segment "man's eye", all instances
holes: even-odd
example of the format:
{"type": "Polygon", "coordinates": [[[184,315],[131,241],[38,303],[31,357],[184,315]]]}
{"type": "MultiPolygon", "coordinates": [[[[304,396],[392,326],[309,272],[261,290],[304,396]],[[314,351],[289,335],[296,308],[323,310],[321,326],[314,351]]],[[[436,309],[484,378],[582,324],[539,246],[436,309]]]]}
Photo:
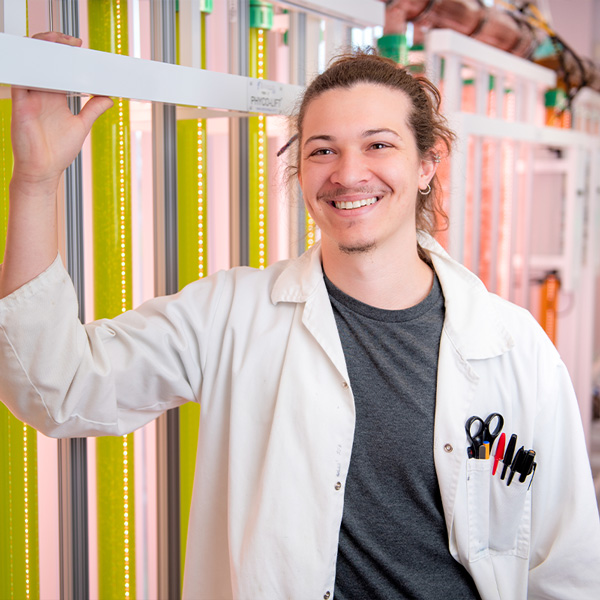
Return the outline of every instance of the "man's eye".
{"type": "Polygon", "coordinates": [[[371,146],[372,149],[381,149],[388,148],[391,146],[388,144],[377,142],[378,143],[373,143],[371,146]]]}

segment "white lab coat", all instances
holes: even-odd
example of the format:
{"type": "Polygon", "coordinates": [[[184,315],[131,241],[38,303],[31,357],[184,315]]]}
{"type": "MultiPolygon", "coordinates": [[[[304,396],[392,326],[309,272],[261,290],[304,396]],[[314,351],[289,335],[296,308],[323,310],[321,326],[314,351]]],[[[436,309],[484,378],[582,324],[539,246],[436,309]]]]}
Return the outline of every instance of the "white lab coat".
{"type": "MultiPolygon", "coordinates": [[[[123,434],[146,423],[165,410],[187,401],[202,401],[197,467],[188,541],[184,596],[189,599],[316,599],[333,597],[338,536],[342,516],[344,488],[353,440],[355,412],[343,352],[323,279],[318,246],[296,260],[279,263],[263,271],[242,268],[220,273],[193,284],[173,298],[156,299],[114,320],[82,326],[77,323],[75,297],[60,262],[0,303],[0,396],[17,416],[52,436],[123,434]]],[[[600,590],[600,526],[578,408],[568,374],[554,348],[529,313],[487,292],[475,276],[456,263],[428,236],[420,236],[420,244],[428,250],[444,291],[446,314],[440,349],[433,453],[448,531],[450,553],[471,572],[483,600],[533,598],[598,599],[600,590]],[[465,422],[470,415],[486,416],[493,411],[504,415],[506,434],[517,433],[519,445],[536,450],[538,467],[531,488],[515,481],[509,488],[489,473],[491,461],[467,460],[465,422]]]]}

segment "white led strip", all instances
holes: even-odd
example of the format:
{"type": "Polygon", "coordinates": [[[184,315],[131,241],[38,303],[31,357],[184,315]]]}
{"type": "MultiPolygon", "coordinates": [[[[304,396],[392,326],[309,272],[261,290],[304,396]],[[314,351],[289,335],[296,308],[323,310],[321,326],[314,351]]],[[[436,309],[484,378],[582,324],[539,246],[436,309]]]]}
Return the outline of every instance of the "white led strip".
{"type": "MultiPolygon", "coordinates": [[[[258,219],[259,223],[259,269],[264,269],[266,265],[265,238],[266,223],[265,222],[265,164],[264,160],[265,154],[266,126],[265,115],[258,115],[258,142],[259,160],[258,164],[259,168],[258,174],[259,188],[259,215],[258,219]]],[[[257,37],[258,45],[258,79],[264,79],[264,30],[259,28],[257,37]]]]}

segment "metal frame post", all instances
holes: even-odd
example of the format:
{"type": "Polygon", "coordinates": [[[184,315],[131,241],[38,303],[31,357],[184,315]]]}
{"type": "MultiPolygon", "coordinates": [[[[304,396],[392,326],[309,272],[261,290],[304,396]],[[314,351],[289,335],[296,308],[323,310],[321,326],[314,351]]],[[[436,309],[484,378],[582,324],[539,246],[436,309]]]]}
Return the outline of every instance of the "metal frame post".
{"type": "MultiPolygon", "coordinates": [[[[155,266],[155,290],[157,295],[171,294],[178,291],[177,211],[177,197],[176,106],[163,104],[153,106],[154,161],[155,266]]],[[[180,598],[181,561],[180,552],[179,438],[179,409],[172,409],[157,419],[157,491],[158,533],[158,594],[161,598],[176,600],[180,598]]],[[[152,59],[171,64],[176,64],[175,0],[153,0],[151,13],[152,23],[152,59]]]]}
{"type": "MultiPolygon", "coordinates": [[[[237,118],[237,125],[232,121],[230,129],[230,195],[231,235],[230,258],[231,266],[249,265],[249,167],[247,151],[249,138],[248,118],[237,118]]],[[[229,42],[230,46],[229,65],[230,73],[244,76],[248,76],[249,70],[249,2],[245,0],[233,0],[228,4],[229,16],[229,42]]]]}
{"type": "MultiPolygon", "coordinates": [[[[84,438],[58,439],[59,509],[60,587],[62,600],[86,600],[89,596],[88,502],[87,475],[87,440],[84,438]]],[[[82,163],[80,153],[66,171],[64,182],[66,257],[66,266],[73,283],[78,300],[79,312],[79,320],[85,322],[85,299],[84,268],[82,163]]],[[[61,0],[60,6],[54,8],[59,19],[59,27],[62,32],[74,36],[79,36],[79,22],[78,3],[74,0],[61,0]]],[[[72,97],[68,99],[72,113],[77,114],[80,110],[80,97],[72,97]]]]}

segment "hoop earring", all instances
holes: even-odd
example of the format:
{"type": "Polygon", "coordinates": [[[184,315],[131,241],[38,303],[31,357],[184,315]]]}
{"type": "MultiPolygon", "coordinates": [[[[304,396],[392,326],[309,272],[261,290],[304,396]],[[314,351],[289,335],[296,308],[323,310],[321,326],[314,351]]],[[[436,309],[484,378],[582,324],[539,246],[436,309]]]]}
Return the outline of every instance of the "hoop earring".
{"type": "Polygon", "coordinates": [[[422,195],[426,196],[427,195],[431,192],[431,187],[428,183],[427,186],[424,190],[419,189],[419,193],[422,195]]]}

